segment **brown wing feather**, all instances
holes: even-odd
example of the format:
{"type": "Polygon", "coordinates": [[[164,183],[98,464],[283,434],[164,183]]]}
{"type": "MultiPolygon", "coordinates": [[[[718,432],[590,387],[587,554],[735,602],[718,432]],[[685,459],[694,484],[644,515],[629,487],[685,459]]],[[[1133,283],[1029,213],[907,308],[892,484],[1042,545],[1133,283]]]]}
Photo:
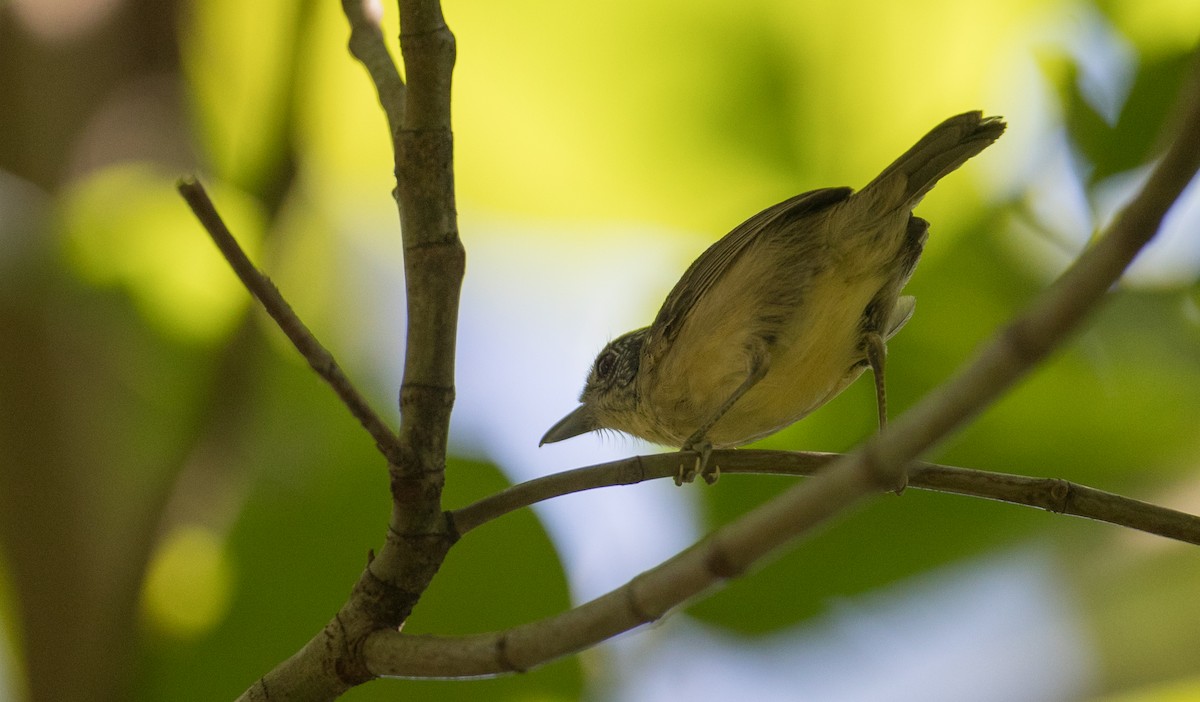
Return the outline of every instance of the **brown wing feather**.
{"type": "Polygon", "coordinates": [[[913,209],[925,194],[943,177],[956,169],[998,139],[1006,129],[1006,124],[1001,117],[984,117],[980,111],[970,111],[944,120],[886,168],[872,181],[862,188],[861,194],[866,197],[884,196],[883,207],[913,209]]]}
{"type": "Polygon", "coordinates": [[[736,227],[701,254],[686,271],[668,296],[652,324],[642,353],[643,363],[653,365],[659,355],[669,348],[681,329],[688,314],[722,276],[769,225],[818,212],[848,198],[853,192],[849,186],[814,190],[796,196],[763,210],[736,227]]]}

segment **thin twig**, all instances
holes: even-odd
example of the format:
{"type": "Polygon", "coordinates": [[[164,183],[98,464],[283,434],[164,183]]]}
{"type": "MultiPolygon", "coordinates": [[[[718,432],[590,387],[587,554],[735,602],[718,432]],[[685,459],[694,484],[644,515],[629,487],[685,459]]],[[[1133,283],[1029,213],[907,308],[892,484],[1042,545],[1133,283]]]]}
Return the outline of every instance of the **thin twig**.
{"type": "Polygon", "coordinates": [[[350,24],[351,32],[348,44],[349,51],[367,70],[376,89],[377,96],[388,121],[393,143],[396,141],[404,122],[406,87],[400,75],[382,34],[378,19],[367,14],[365,0],[342,0],[343,10],[350,24]]]}
{"type": "Polygon", "coordinates": [[[699,543],[605,595],[561,614],[500,632],[452,638],[406,636],[394,630],[373,632],[362,644],[366,665],[374,675],[461,677],[521,671],[587,647],[662,616],[666,611],[762,562],[811,529],[881,489],[903,484],[906,467],[918,456],[961,426],[1013,385],[1069,336],[1090,309],[1095,308],[1140,248],[1155,235],[1163,217],[1200,166],[1200,71],[1194,71],[1180,98],[1181,121],[1169,147],[1141,191],[1099,241],[1085,253],[1023,315],[999,333],[960,374],[905,413],[861,449],[838,459],[823,471],[723,527],[699,543]]]}
{"type": "Polygon", "coordinates": [[[201,184],[194,177],[179,180],[177,188],[231,267],[254,297],[258,300],[317,374],[331,386],[350,412],[370,434],[381,452],[393,463],[399,460],[400,448],[397,436],[374,411],[345,375],[329,351],[325,349],[298,317],[270,279],[259,271],[249,259],[230,232],[201,184]]]}
{"type": "MultiPolygon", "coordinates": [[[[914,463],[908,467],[910,488],[970,496],[1028,506],[1131,528],[1200,546],[1200,517],[1103,491],[1061,479],[1031,477],[928,463],[914,463]]],[[[596,488],[631,484],[674,476],[678,469],[679,455],[666,453],[649,456],[637,456],[540,477],[508,488],[450,513],[460,535],[503,515],[548,499],[596,488]]],[[[724,474],[760,474],[812,476],[842,455],[832,453],[749,450],[713,451],[712,459],[724,474]]]]}

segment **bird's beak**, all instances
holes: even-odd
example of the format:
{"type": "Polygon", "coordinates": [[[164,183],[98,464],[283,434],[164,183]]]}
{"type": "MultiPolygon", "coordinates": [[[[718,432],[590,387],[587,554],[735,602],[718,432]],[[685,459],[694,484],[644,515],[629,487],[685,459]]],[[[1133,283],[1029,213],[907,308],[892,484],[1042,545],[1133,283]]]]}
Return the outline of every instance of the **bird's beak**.
{"type": "Polygon", "coordinates": [[[580,406],[557,422],[541,439],[539,446],[564,440],[599,428],[595,423],[590,406],[582,403],[580,406]]]}

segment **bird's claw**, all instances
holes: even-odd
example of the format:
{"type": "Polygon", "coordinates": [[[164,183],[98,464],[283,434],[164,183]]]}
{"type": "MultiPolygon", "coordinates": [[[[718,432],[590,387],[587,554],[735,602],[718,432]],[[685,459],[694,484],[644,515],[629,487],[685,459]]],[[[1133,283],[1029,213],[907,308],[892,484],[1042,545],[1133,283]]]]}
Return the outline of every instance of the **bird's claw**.
{"type": "Polygon", "coordinates": [[[681,462],[674,479],[677,486],[693,482],[697,476],[702,477],[708,485],[713,485],[720,477],[720,467],[710,461],[713,449],[711,443],[699,437],[693,437],[681,448],[681,453],[692,452],[696,454],[695,459],[690,466],[687,461],[681,462]]]}

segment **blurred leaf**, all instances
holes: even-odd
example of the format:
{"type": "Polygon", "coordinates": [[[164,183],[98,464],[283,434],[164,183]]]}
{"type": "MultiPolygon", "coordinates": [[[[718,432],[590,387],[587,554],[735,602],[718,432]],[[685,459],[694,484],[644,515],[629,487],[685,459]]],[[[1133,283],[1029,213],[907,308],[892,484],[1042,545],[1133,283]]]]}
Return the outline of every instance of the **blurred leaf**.
{"type": "Polygon", "coordinates": [[[253,193],[282,158],[287,134],[283,128],[290,108],[288,88],[291,77],[293,51],[304,3],[284,0],[245,3],[234,0],[210,0],[189,4],[190,11],[180,33],[183,64],[203,145],[218,176],[253,193]]]}
{"type": "MultiPolygon", "coordinates": [[[[947,116],[982,104],[1007,48],[1047,3],[992,0],[967,6],[952,0],[924,0],[898,7],[877,3],[859,6],[831,0],[803,3],[767,1],[739,4],[666,2],[649,4],[623,0],[615,4],[473,3],[448,9],[460,47],[455,77],[456,170],[461,201],[494,212],[541,218],[639,219],[705,231],[732,227],[752,209],[814,187],[865,183],[928,128],[947,116]],[[937,47],[954,61],[922,61],[914,58],[914,43],[937,47]]],[[[969,188],[951,185],[960,194],[964,208],[971,199],[969,188]]]]}
{"type": "MultiPolygon", "coordinates": [[[[386,530],[390,505],[386,467],[370,440],[329,391],[306,367],[269,355],[257,367],[252,408],[239,429],[245,434],[242,452],[229,458],[256,486],[248,497],[229,544],[237,577],[229,613],[215,630],[198,639],[178,640],[147,631],[146,672],[138,699],[206,700],[232,698],[315,635],[339,607],[366,563],[367,550],[378,547],[386,530]]],[[[485,631],[557,612],[568,607],[565,579],[553,548],[532,512],[525,511],[492,523],[461,539],[418,607],[407,630],[446,633],[485,631]]],[[[530,689],[542,690],[547,699],[576,699],[582,683],[577,660],[571,659],[527,675],[471,683],[482,699],[511,699],[530,689]]],[[[494,466],[453,461],[448,478],[446,505],[458,505],[506,485],[494,466]]],[[[395,699],[401,688],[419,687],[421,699],[471,699],[460,683],[378,681],[353,690],[346,700],[395,699]]]]}
{"type": "MultiPolygon", "coordinates": [[[[421,609],[406,628],[414,633],[467,634],[508,627],[559,612],[570,606],[566,580],[554,548],[533,510],[523,509],[482,526],[466,535],[456,544],[434,583],[422,598],[421,609]]],[[[458,459],[448,467],[444,502],[449,508],[458,507],[504,489],[509,483],[495,466],[458,459]]]]}
{"type": "Polygon", "coordinates": [[[1098,702],[1193,702],[1200,697],[1200,678],[1189,678],[1189,679],[1149,685],[1139,689],[1098,698],[1098,702]]]}
{"type": "Polygon", "coordinates": [[[144,586],[142,607],[146,621],[167,635],[183,638],[191,637],[208,631],[226,615],[233,577],[228,557],[218,536],[210,531],[194,526],[176,528],[164,541],[148,569],[144,586]]]}
{"type": "Polygon", "coordinates": [[[1098,0],[1095,4],[1124,36],[1132,42],[1143,57],[1156,58],[1165,54],[1179,54],[1191,51],[1200,39],[1200,5],[1192,0],[1143,0],[1136,2],[1125,0],[1098,0]]]}
{"type": "MultiPolygon", "coordinates": [[[[873,499],[856,511],[838,518],[777,560],[731,584],[712,597],[689,608],[689,614],[737,632],[750,634],[774,632],[826,612],[834,601],[873,590],[910,576],[1004,545],[1036,528],[1047,528],[1055,517],[1019,507],[910,489],[900,497],[888,495],[873,499]]],[[[740,513],[793,484],[784,478],[729,476],[731,484],[718,483],[724,501],[740,505],[740,513]]]]}
{"type": "Polygon", "coordinates": [[[250,488],[241,498],[241,517],[226,538],[235,578],[231,603],[225,618],[204,637],[182,640],[166,638],[152,630],[145,631],[144,670],[137,699],[187,700],[232,699],[318,632],[342,604],[365,564],[368,548],[378,548],[386,529],[390,505],[386,467],[369,438],[326,386],[304,365],[286,361],[276,352],[252,360],[246,414],[237,421],[236,435],[223,438],[230,450],[223,457],[234,481],[250,488]]]}
{"type": "Polygon", "coordinates": [[[1175,101],[1190,64],[1190,53],[1177,53],[1155,58],[1138,66],[1134,82],[1116,123],[1110,126],[1088,103],[1079,90],[1078,68],[1071,66],[1067,69],[1062,90],[1065,126],[1072,140],[1091,167],[1087,175],[1087,182],[1093,185],[1113,175],[1139,167],[1155,156],[1164,124],[1175,101]]]}
{"type": "MultiPolygon", "coordinates": [[[[1200,565],[1195,558],[1194,547],[1157,540],[1125,538],[1100,541],[1108,557],[1086,556],[1090,551],[1076,551],[1072,574],[1090,615],[1089,619],[1103,676],[1108,686],[1117,690],[1151,686],[1155,681],[1176,679],[1181,675],[1196,674],[1195,650],[1200,650],[1200,603],[1195,596],[1195,585],[1200,579],[1200,565]]],[[[1168,686],[1156,693],[1150,690],[1128,696],[1129,700],[1195,700],[1195,681],[1178,687],[1168,686]],[[1178,696],[1182,690],[1191,690],[1191,696],[1178,696]]],[[[1126,701],[1125,695],[1113,699],[1126,701]]]]}
{"type": "MultiPolygon", "coordinates": [[[[154,324],[159,330],[186,340],[213,341],[229,333],[249,299],[229,267],[175,190],[175,176],[163,173],[151,165],[134,163],[116,166],[96,173],[66,192],[61,201],[61,214],[66,234],[66,249],[71,262],[88,282],[104,286],[119,286],[130,293],[148,322],[154,324]]],[[[207,185],[228,225],[253,259],[265,225],[260,207],[242,193],[218,183],[207,185]]]]}

